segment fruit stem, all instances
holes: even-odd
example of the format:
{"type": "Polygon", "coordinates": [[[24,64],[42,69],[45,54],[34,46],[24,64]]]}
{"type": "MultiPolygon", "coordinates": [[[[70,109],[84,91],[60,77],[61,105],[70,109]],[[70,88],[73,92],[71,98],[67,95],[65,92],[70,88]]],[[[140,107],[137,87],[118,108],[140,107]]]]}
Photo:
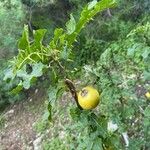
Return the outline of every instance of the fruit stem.
{"type": "Polygon", "coordinates": [[[68,87],[73,97],[74,98],[79,109],[82,110],[82,108],[79,104],[78,102],[78,98],[77,94],[76,89],[72,81],[71,80],[66,78],[65,81],[65,83],[68,87]]]}

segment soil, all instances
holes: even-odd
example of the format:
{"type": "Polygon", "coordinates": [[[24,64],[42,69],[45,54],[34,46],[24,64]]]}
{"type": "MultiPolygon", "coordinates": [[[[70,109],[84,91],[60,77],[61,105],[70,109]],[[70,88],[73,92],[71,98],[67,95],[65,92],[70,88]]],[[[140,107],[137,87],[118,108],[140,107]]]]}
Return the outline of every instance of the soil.
{"type": "Polygon", "coordinates": [[[45,96],[44,98],[45,93],[43,90],[39,90],[37,89],[33,91],[30,91],[28,99],[17,104],[11,106],[0,115],[3,115],[5,120],[4,127],[3,126],[0,130],[0,150],[30,150],[34,149],[33,146],[33,142],[36,138],[37,134],[34,130],[33,125],[42,115],[45,108],[44,109],[45,100],[45,96]]]}

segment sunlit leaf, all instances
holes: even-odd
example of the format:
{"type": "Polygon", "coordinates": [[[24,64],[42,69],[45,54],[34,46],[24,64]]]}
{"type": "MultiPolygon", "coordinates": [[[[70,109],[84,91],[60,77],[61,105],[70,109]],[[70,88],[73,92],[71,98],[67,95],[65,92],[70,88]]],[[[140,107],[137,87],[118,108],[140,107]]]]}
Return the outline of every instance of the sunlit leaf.
{"type": "Polygon", "coordinates": [[[88,4],[88,9],[92,9],[97,3],[97,0],[94,0],[88,4]]]}
{"type": "Polygon", "coordinates": [[[75,31],[76,27],[76,22],[72,14],[70,16],[70,20],[66,23],[67,33],[67,34],[71,34],[75,31]]]}

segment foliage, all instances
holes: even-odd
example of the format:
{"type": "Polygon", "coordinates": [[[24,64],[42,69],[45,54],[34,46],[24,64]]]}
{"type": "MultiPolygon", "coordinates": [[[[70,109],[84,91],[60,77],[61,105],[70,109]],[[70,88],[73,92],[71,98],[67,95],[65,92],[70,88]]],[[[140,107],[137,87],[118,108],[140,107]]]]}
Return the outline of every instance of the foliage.
{"type": "Polygon", "coordinates": [[[76,59],[75,66],[80,66],[81,64],[81,66],[85,64],[88,64],[96,62],[96,60],[98,60],[100,56],[107,46],[107,43],[103,40],[99,39],[99,40],[94,38],[94,37],[89,38],[85,38],[89,36],[83,37],[83,35],[88,35],[86,34],[82,34],[79,39],[78,42],[79,44],[76,45],[76,47],[74,47],[74,54],[75,52],[74,56],[76,59]]]}
{"type": "Polygon", "coordinates": [[[42,7],[46,5],[55,3],[56,0],[22,0],[24,4],[26,4],[28,6],[38,5],[38,6],[42,7]]]}
{"type": "Polygon", "coordinates": [[[49,149],[53,150],[57,149],[62,150],[67,150],[67,149],[64,144],[63,141],[62,141],[57,137],[51,140],[45,140],[42,144],[42,146],[43,150],[51,150],[49,149]]]}
{"type": "Polygon", "coordinates": [[[85,25],[87,23],[96,15],[96,13],[114,5],[114,2],[108,0],[106,1],[102,1],[95,3],[95,1],[86,6],[81,13],[81,16],[77,24],[72,14],[70,17],[70,22],[69,20],[66,24],[66,31],[65,31],[61,28],[55,30],[53,39],[47,47],[43,46],[42,43],[43,36],[44,36],[46,31],[41,29],[34,32],[34,42],[31,43],[29,40],[29,35],[28,28],[29,27],[25,26],[24,31],[22,37],[19,42],[18,46],[19,50],[19,53],[17,57],[14,61],[16,69],[20,69],[24,64],[32,63],[40,61],[44,63],[50,62],[52,58],[52,60],[58,61],[59,55],[62,55],[62,57],[69,57],[64,55],[67,48],[69,51],[74,41],[75,41],[77,36],[85,25]]]}
{"type": "MultiPolygon", "coordinates": [[[[101,93],[101,103],[97,109],[97,111],[89,111],[81,110],[77,107],[70,107],[70,114],[76,124],[68,128],[68,132],[74,129],[76,131],[73,138],[69,139],[72,143],[72,148],[93,150],[102,149],[111,149],[115,150],[128,148],[133,149],[137,148],[142,149],[147,149],[149,146],[149,111],[149,103],[144,96],[145,92],[149,89],[150,65],[150,41],[149,37],[150,31],[150,23],[148,22],[135,28],[134,30],[130,31],[134,24],[129,22],[126,29],[125,21],[121,21],[121,23],[116,23],[117,25],[110,31],[109,35],[116,32],[118,28],[125,31],[118,31],[119,37],[115,36],[108,45],[100,46],[97,48],[95,42],[90,45],[91,49],[96,50],[95,54],[100,53],[96,56],[89,58],[89,65],[83,66],[85,70],[83,78],[85,84],[95,84],[101,93]],[[114,127],[110,129],[109,128],[110,123],[114,127]],[[96,57],[95,61],[91,62],[94,57],[96,57]],[[124,138],[126,134],[127,139],[124,138]]],[[[66,29],[58,28],[55,29],[53,38],[48,45],[43,44],[43,38],[46,32],[44,29],[40,29],[33,32],[33,39],[31,42],[29,35],[28,27],[25,26],[22,36],[18,43],[19,53],[16,58],[12,61],[13,67],[13,79],[20,77],[21,81],[17,87],[26,88],[30,88],[33,79],[43,75],[44,73],[43,69],[48,69],[50,73],[51,82],[49,94],[48,93],[49,99],[48,110],[49,120],[52,121],[53,106],[55,108],[56,100],[62,93],[65,90],[64,79],[72,77],[76,70],[72,64],[77,60],[74,54],[73,50],[76,50],[73,47],[74,42],[78,40],[77,37],[83,27],[99,12],[115,5],[115,1],[111,0],[102,0],[98,2],[95,0],[86,5],[81,13],[79,20],[70,15],[70,19],[66,24],[66,29]],[[30,66],[30,72],[27,71],[27,66],[30,66]]],[[[45,143],[44,145],[46,150],[51,146],[57,148],[60,144],[64,150],[64,146],[60,140],[56,138],[53,143],[45,143]]],[[[85,53],[86,47],[84,47],[81,56],[79,56],[79,60],[85,53]]],[[[83,57],[83,62],[81,59],[81,65],[88,62],[83,57]]],[[[6,76],[6,80],[12,78],[12,76],[6,76]]],[[[46,128],[40,125],[40,131],[46,128]]],[[[87,52],[87,56],[89,56],[90,52],[87,52]]],[[[104,43],[109,39],[105,39],[104,43]]]]}
{"type": "Polygon", "coordinates": [[[0,76],[0,111],[4,109],[6,105],[11,104],[12,104],[17,101],[22,99],[20,98],[22,97],[23,99],[24,95],[23,93],[22,93],[14,95],[13,95],[9,92],[19,83],[19,79],[15,79],[15,80],[11,82],[7,82],[3,80],[6,74],[6,71],[10,76],[9,72],[10,74],[10,70],[5,68],[7,67],[7,63],[4,63],[6,62],[1,60],[0,63],[1,63],[0,76]]]}
{"type": "Polygon", "coordinates": [[[5,0],[0,2],[0,24],[1,28],[0,33],[0,58],[7,58],[11,56],[16,52],[17,44],[17,40],[19,37],[20,36],[23,24],[24,24],[25,14],[23,6],[21,2],[16,0],[12,0],[8,1],[9,0],[5,0]]]}
{"type": "MultiPolygon", "coordinates": [[[[126,39],[111,44],[109,48],[105,50],[98,61],[96,66],[86,66],[85,68],[86,72],[89,77],[89,81],[93,83],[94,82],[96,83],[102,92],[101,97],[102,95],[102,101],[99,110],[101,115],[103,115],[108,119],[112,121],[119,126],[118,131],[114,133],[119,137],[123,132],[127,132],[130,138],[129,141],[129,149],[132,149],[137,146],[137,142],[139,148],[149,148],[149,139],[146,137],[149,137],[148,129],[150,125],[146,120],[146,126],[143,120],[148,119],[146,114],[145,116],[145,111],[149,110],[149,105],[144,96],[145,92],[149,89],[150,85],[146,84],[149,80],[150,71],[149,73],[150,60],[150,47],[149,42],[150,24],[148,23],[143,26],[140,26],[133,30],[128,34],[126,39]],[[93,75],[93,82],[91,80],[93,75]],[[140,144],[138,139],[141,140],[140,144]],[[146,71],[146,76],[144,75],[146,71]]],[[[120,144],[115,147],[121,147],[120,144]]],[[[122,143],[119,140],[118,143],[122,143]]]]}
{"type": "Polygon", "coordinates": [[[147,0],[134,0],[124,1],[118,0],[120,5],[120,9],[124,8],[123,9],[123,10],[121,14],[120,13],[120,17],[124,18],[126,20],[134,20],[134,21],[139,19],[143,13],[145,14],[150,12],[150,7],[149,9],[150,2],[147,0]],[[128,8],[125,9],[125,8],[128,4],[128,8]]]}

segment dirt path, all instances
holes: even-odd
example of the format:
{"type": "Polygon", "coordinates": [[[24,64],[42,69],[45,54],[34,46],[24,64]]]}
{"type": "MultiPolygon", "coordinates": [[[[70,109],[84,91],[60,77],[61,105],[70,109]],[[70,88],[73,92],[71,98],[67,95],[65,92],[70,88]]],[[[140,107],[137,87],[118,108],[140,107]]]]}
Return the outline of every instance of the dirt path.
{"type": "Polygon", "coordinates": [[[29,97],[26,101],[18,103],[18,104],[11,106],[6,110],[4,112],[2,115],[3,116],[5,121],[4,123],[4,127],[1,129],[0,130],[0,150],[32,150],[33,148],[33,142],[36,138],[36,133],[33,128],[34,123],[40,118],[44,110],[44,95],[45,95],[44,91],[38,90],[35,91],[28,94],[30,95],[29,97]]]}

